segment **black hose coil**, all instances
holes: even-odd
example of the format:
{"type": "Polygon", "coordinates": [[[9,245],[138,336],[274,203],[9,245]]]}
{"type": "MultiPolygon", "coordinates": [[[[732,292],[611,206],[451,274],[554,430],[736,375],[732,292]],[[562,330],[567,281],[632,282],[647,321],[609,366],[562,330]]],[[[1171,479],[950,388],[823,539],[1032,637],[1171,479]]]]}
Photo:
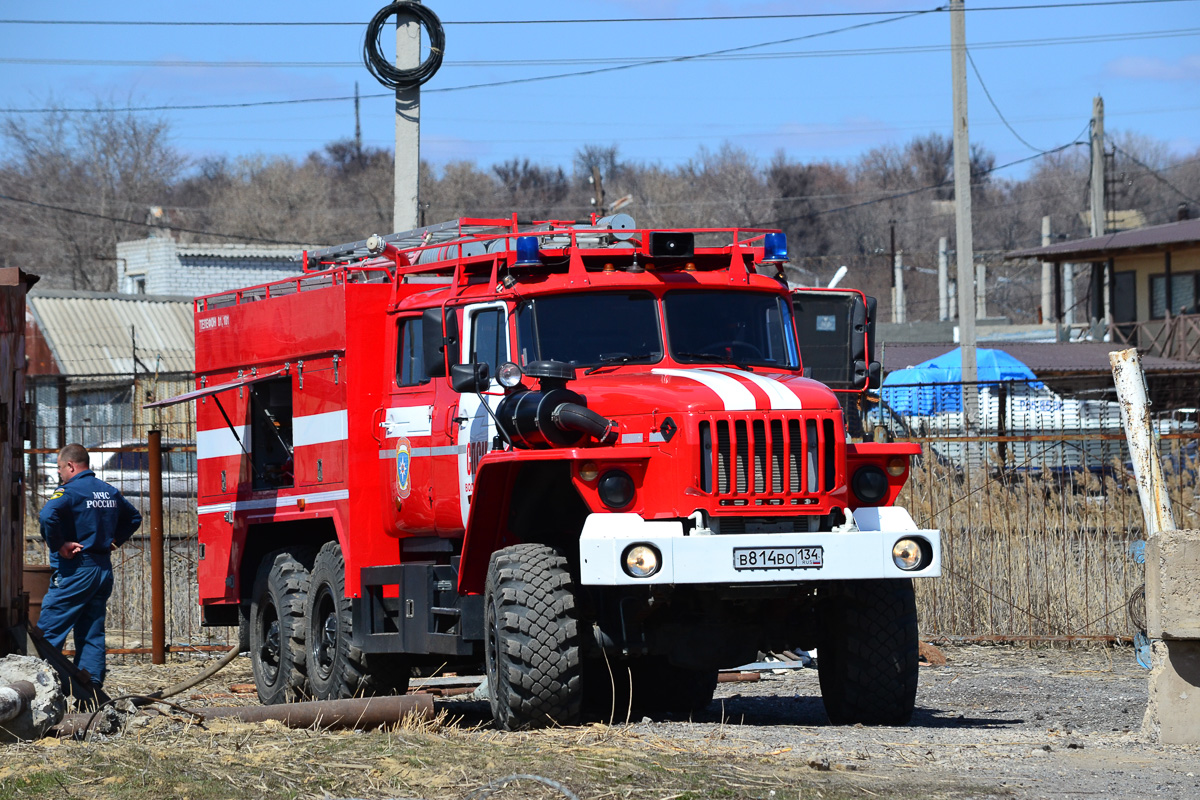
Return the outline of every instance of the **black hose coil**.
{"type": "Polygon", "coordinates": [[[363,59],[368,70],[382,85],[394,89],[408,89],[418,87],[430,79],[439,69],[443,59],[445,40],[444,31],[440,20],[432,10],[416,0],[399,0],[381,9],[368,24],[363,51],[363,59]],[[387,21],[392,16],[415,19],[425,30],[430,42],[429,56],[420,64],[412,69],[400,69],[386,59],[381,50],[380,37],[387,21]]]}

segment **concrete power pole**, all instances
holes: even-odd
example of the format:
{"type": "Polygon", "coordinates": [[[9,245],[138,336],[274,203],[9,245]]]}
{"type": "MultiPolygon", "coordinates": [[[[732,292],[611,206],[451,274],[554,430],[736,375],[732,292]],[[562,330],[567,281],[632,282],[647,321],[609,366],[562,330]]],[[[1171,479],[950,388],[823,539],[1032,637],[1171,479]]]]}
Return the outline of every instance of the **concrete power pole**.
{"type": "MultiPolygon", "coordinates": [[[[420,85],[415,83],[411,88],[396,88],[394,211],[393,230],[399,232],[415,229],[418,225],[420,142],[420,85]]],[[[401,69],[414,69],[420,65],[421,24],[414,18],[397,17],[396,42],[396,68],[401,69]]]]}
{"type": "MultiPolygon", "coordinates": [[[[1039,315],[1039,323],[1048,324],[1052,315],[1052,311],[1054,300],[1053,277],[1054,263],[1043,260],[1041,275],[1041,303],[1039,315]]],[[[1042,217],[1041,236],[1041,243],[1044,248],[1051,243],[1051,219],[1048,215],[1042,217]]],[[[1061,324],[1061,319],[1055,321],[1061,324]]]]}
{"type": "Polygon", "coordinates": [[[971,207],[964,5],[963,0],[951,0],[950,9],[952,56],[953,98],[953,165],[956,208],[956,240],[957,286],[960,338],[962,356],[963,406],[969,431],[978,424],[978,403],[975,316],[976,318],[971,207]]]}
{"type": "Polygon", "coordinates": [[[1104,106],[1102,97],[1096,96],[1093,101],[1093,112],[1091,130],[1091,174],[1090,185],[1091,225],[1091,237],[1101,236],[1105,233],[1106,221],[1105,196],[1104,116],[1104,106]]]}
{"type": "Polygon", "coordinates": [[[896,315],[895,321],[901,323],[907,323],[906,312],[906,300],[904,284],[903,265],[902,252],[896,251],[893,262],[895,289],[896,315]]]}
{"type": "Polygon", "coordinates": [[[938,244],[938,277],[939,299],[939,321],[947,321],[950,317],[948,302],[949,297],[948,262],[948,237],[940,237],[938,244]]]}

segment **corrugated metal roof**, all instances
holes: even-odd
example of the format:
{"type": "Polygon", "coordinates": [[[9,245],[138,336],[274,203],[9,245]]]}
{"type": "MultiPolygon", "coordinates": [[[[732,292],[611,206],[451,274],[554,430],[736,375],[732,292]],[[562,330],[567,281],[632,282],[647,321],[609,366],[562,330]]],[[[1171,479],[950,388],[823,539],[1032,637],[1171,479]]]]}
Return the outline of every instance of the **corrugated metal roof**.
{"type": "Polygon", "coordinates": [[[274,259],[283,260],[298,260],[305,249],[315,249],[311,246],[299,245],[275,245],[215,244],[198,244],[190,245],[176,244],[175,249],[177,257],[214,257],[227,259],[234,258],[274,259]]]}
{"type": "Polygon", "coordinates": [[[132,374],[134,370],[134,342],[136,336],[137,371],[188,372],[194,370],[194,330],[192,298],[112,294],[88,292],[46,290],[29,293],[28,301],[36,321],[49,346],[62,373],[72,375],[99,375],[132,374]]]}
{"type": "MultiPolygon", "coordinates": [[[[1038,375],[1103,372],[1111,372],[1108,352],[1127,349],[1128,345],[1102,342],[1014,343],[982,346],[978,349],[1000,349],[1027,365],[1038,375]]],[[[960,345],[950,343],[932,344],[885,343],[882,354],[885,373],[915,365],[949,352],[960,345]]],[[[1166,371],[1195,371],[1198,367],[1195,363],[1151,356],[1143,354],[1141,358],[1143,369],[1149,372],[1166,371]]]]}
{"type": "Polygon", "coordinates": [[[1042,247],[1015,250],[1005,254],[1005,259],[1034,258],[1048,261],[1095,260],[1105,259],[1125,251],[1144,249],[1177,249],[1171,246],[1200,245],[1200,219],[1194,219],[1120,232],[1092,238],[1057,243],[1042,247]]]}

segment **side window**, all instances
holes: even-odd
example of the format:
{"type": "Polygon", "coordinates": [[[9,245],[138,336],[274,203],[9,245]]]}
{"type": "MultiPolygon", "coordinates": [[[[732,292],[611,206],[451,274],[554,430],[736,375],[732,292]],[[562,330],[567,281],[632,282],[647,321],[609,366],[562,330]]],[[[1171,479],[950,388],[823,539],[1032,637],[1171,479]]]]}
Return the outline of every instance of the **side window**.
{"type": "Polygon", "coordinates": [[[292,384],[290,376],[256,383],[251,390],[251,456],[254,473],[253,489],[270,489],[288,487],[294,485],[292,443],[292,384]]]}
{"type": "Polygon", "coordinates": [[[471,351],[471,361],[476,363],[483,362],[489,364],[489,375],[495,376],[500,365],[508,360],[504,311],[499,308],[481,310],[473,316],[471,351]]]}
{"type": "Polygon", "coordinates": [[[423,350],[423,330],[421,317],[399,320],[399,327],[396,380],[398,386],[415,386],[429,381],[424,365],[423,350]]]}

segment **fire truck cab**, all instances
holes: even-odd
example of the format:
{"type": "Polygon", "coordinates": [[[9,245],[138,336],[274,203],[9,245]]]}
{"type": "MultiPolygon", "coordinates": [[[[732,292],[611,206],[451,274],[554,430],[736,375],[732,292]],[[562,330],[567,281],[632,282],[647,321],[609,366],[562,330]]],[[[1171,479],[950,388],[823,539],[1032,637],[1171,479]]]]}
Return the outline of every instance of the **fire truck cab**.
{"type": "Polygon", "coordinates": [[[823,700],[832,722],[902,724],[912,715],[917,679],[917,630],[912,578],[940,575],[940,536],[895,505],[917,445],[848,441],[843,405],[869,386],[872,302],[858,293],[790,294],[782,275],[787,243],[779,231],[754,229],[643,230],[621,215],[579,222],[466,219],[305,253],[299,277],[195,300],[197,390],[157,404],[196,400],[201,604],[206,625],[240,625],[246,635],[260,698],[266,703],[405,690],[412,673],[480,666],[486,671],[494,718],[502,729],[578,722],[589,708],[691,711],[711,702],[718,670],[753,661],[760,651],[817,648],[823,700]],[[805,375],[809,341],[797,335],[797,313],[815,348],[812,361],[833,385],[805,375]]]}

